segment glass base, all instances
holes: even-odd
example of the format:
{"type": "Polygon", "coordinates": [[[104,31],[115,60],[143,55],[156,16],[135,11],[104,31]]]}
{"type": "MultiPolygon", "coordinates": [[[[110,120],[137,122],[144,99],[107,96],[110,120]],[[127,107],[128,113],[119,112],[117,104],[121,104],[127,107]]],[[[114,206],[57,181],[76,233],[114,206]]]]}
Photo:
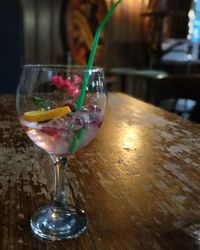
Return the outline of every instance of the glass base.
{"type": "Polygon", "coordinates": [[[73,239],[79,237],[87,228],[87,219],[84,211],[80,209],[76,208],[72,206],[69,206],[69,208],[65,210],[63,210],[51,207],[45,207],[35,212],[30,221],[31,226],[32,230],[35,234],[41,238],[54,241],[62,240],[67,239],[73,239]]]}

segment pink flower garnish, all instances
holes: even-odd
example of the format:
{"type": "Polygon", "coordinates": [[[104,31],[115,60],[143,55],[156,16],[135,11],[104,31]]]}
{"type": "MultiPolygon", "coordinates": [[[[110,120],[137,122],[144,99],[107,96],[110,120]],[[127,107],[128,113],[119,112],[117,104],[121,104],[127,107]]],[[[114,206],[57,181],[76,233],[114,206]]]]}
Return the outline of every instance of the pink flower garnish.
{"type": "Polygon", "coordinates": [[[82,78],[78,75],[74,75],[74,83],[81,83],[82,82],[82,78]]]}
{"type": "Polygon", "coordinates": [[[66,79],[65,81],[61,76],[56,76],[58,75],[51,77],[52,84],[56,86],[58,88],[62,89],[63,91],[68,93],[70,97],[76,97],[80,94],[80,90],[79,86],[76,85],[72,82],[66,79]]]}

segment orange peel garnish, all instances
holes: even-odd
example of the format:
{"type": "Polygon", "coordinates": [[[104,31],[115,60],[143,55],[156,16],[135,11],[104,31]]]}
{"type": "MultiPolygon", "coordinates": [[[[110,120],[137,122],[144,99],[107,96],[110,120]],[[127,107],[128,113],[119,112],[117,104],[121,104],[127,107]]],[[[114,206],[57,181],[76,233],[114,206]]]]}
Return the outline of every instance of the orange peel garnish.
{"type": "Polygon", "coordinates": [[[31,122],[41,122],[49,120],[63,116],[69,113],[71,113],[71,109],[67,106],[63,106],[65,107],[59,107],[54,109],[48,110],[37,110],[26,112],[24,113],[23,118],[25,120],[31,122]]]}

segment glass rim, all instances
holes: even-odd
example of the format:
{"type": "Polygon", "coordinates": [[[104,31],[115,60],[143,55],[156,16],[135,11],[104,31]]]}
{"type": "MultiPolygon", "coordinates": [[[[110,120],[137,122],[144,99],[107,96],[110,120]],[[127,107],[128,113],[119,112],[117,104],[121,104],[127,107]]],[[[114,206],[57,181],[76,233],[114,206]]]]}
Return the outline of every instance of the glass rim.
{"type": "Polygon", "coordinates": [[[99,70],[99,71],[103,70],[103,67],[98,66],[94,65],[91,69],[87,69],[87,66],[77,65],[58,64],[24,64],[23,67],[24,69],[28,68],[37,69],[51,69],[49,70],[58,69],[72,70],[84,70],[84,71],[99,70]]]}

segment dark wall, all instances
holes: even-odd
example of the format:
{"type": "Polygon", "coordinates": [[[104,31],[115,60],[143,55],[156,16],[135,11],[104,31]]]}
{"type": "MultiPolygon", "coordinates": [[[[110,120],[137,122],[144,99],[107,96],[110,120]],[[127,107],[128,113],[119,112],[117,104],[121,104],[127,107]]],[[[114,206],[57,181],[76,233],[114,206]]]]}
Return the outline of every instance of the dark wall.
{"type": "Polygon", "coordinates": [[[61,13],[67,11],[64,9],[62,9],[62,0],[22,0],[22,14],[23,26],[24,48],[24,63],[29,64],[43,64],[41,63],[48,64],[64,63],[64,55],[65,51],[63,49],[61,35],[61,13]]]}
{"type": "Polygon", "coordinates": [[[20,71],[20,65],[21,43],[21,37],[20,32],[21,34],[20,7],[19,0],[1,0],[0,3],[0,92],[15,92],[19,77],[20,71]]]}

